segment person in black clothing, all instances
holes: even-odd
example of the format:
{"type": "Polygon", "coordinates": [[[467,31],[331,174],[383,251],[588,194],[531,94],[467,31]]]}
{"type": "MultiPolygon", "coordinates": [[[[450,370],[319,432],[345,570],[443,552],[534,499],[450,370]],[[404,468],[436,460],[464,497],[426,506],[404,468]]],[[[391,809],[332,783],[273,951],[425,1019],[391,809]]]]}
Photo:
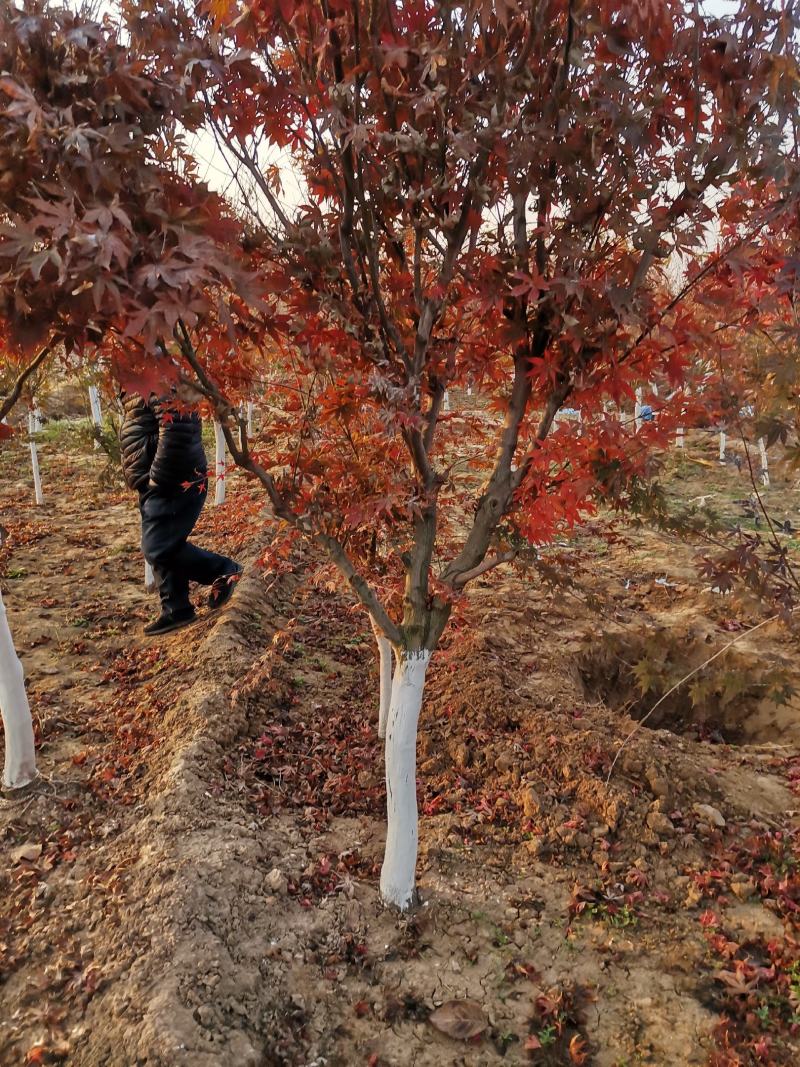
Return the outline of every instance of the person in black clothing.
{"type": "Polygon", "coordinates": [[[216,610],[228,600],[242,571],[241,566],[227,557],[198,547],[188,540],[204,505],[207,493],[207,462],[202,442],[200,417],[195,413],[179,410],[168,401],[146,400],[134,394],[123,398],[125,412],[120,435],[123,475],[128,486],[139,493],[142,530],[142,550],[154,573],[161,601],[161,615],[143,629],[146,635],[155,636],[186,626],[197,619],[189,597],[189,581],[211,586],[209,606],[216,610]]]}

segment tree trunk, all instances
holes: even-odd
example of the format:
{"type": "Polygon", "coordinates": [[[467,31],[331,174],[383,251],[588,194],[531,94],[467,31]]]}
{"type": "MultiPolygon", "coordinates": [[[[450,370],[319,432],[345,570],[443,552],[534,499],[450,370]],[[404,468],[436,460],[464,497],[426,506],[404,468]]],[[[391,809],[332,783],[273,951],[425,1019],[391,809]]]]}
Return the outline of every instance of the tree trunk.
{"type": "Polygon", "coordinates": [[[679,427],[676,431],[676,447],[683,449],[685,446],[685,432],[683,427],[679,427]]]}
{"type": "Polygon", "coordinates": [[[43,498],[42,488],[37,449],[34,435],[36,431],[36,416],[32,411],[28,417],[29,442],[36,504],[41,505],[44,503],[43,498]]]}
{"type": "Polygon", "coordinates": [[[758,443],[761,466],[761,476],[764,487],[769,487],[770,483],[766,445],[764,437],[760,437],[758,443]]]}
{"type": "Polygon", "coordinates": [[[248,437],[252,438],[254,431],[254,401],[247,401],[247,412],[246,416],[247,420],[247,433],[248,437]]]}
{"type": "Polygon", "coordinates": [[[380,882],[381,894],[385,903],[396,906],[402,911],[409,909],[416,901],[415,875],[418,843],[418,819],[416,785],[416,757],[417,727],[422,701],[426,675],[431,653],[427,650],[408,652],[400,649],[397,655],[386,734],[385,754],[387,798],[387,838],[380,882]]]}
{"type": "Polygon", "coordinates": [[[224,503],[226,495],[226,461],[225,440],[220,423],[214,420],[215,446],[215,490],[214,505],[218,506],[224,503]]]}
{"type": "Polygon", "coordinates": [[[5,756],[2,782],[3,788],[11,790],[21,788],[37,778],[33,728],[29,704],[24,684],[24,671],[15,649],[2,597],[0,592],[0,709],[5,735],[5,756]]]}
{"type": "MultiPolygon", "coordinates": [[[[89,394],[91,414],[93,423],[99,432],[102,425],[102,415],[98,389],[94,386],[89,386],[89,394]]],[[[94,449],[99,449],[100,445],[96,438],[94,444],[94,449]]]]}
{"type": "Polygon", "coordinates": [[[381,632],[371,617],[371,622],[379,653],[379,678],[380,690],[378,728],[378,737],[382,739],[386,737],[386,728],[391,700],[392,684],[392,647],[390,642],[381,632]]]}
{"type": "Polygon", "coordinates": [[[719,436],[719,460],[720,464],[725,464],[726,460],[726,443],[727,439],[725,430],[721,430],[719,436]]]}
{"type": "Polygon", "coordinates": [[[640,387],[635,390],[634,422],[634,426],[636,433],[640,430],[642,422],[641,411],[643,404],[643,391],[641,387],[640,387]]]}

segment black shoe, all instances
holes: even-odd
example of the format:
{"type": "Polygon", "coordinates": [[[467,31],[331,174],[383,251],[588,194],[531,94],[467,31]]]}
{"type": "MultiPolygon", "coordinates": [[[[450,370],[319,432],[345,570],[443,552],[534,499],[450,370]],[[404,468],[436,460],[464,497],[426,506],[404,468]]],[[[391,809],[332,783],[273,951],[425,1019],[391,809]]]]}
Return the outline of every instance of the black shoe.
{"type": "Polygon", "coordinates": [[[173,613],[163,611],[158,618],[145,626],[143,631],[146,636],[159,636],[189,625],[198,620],[193,607],[173,613]]]}
{"type": "Polygon", "coordinates": [[[208,605],[211,610],[218,610],[230,599],[243,572],[243,566],[236,564],[234,570],[217,578],[212,584],[208,600],[208,605]]]}

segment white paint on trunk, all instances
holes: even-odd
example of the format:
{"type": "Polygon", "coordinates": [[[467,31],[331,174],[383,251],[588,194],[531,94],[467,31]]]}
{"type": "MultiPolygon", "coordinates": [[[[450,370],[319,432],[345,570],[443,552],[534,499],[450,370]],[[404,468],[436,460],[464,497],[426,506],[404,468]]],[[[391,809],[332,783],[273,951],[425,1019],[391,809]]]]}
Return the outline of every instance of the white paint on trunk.
{"type": "Polygon", "coordinates": [[[449,390],[445,390],[444,394],[443,403],[443,407],[445,412],[449,412],[451,409],[449,394],[449,390]]]}
{"type": "Polygon", "coordinates": [[[726,443],[727,439],[725,430],[721,430],[719,436],[719,460],[720,464],[724,464],[726,461],[726,443]]]}
{"type": "Polygon", "coordinates": [[[643,397],[643,392],[641,387],[638,387],[635,391],[634,422],[634,426],[636,433],[640,430],[642,422],[641,412],[643,397]]]}
{"type": "Polygon", "coordinates": [[[28,784],[37,777],[33,728],[28,699],[25,689],[23,668],[15,649],[4,604],[0,592],[0,709],[5,735],[5,754],[2,784],[5,789],[18,789],[28,784]]]}
{"type": "Polygon", "coordinates": [[[147,593],[151,593],[155,592],[156,586],[155,578],[152,567],[149,562],[145,559],[144,578],[145,590],[147,593]]]}
{"type": "Polygon", "coordinates": [[[379,704],[378,735],[381,739],[385,738],[392,690],[392,649],[390,641],[382,634],[374,620],[370,618],[379,653],[379,704]]]}
{"type": "Polygon", "coordinates": [[[214,420],[215,448],[215,490],[214,505],[218,506],[224,503],[226,496],[226,452],[224,436],[220,422],[214,420]]]}
{"type": "Polygon", "coordinates": [[[36,441],[35,443],[36,421],[36,416],[32,411],[28,416],[29,443],[33,476],[35,497],[35,501],[38,506],[44,504],[36,441]]]}
{"type": "Polygon", "coordinates": [[[676,447],[683,449],[685,446],[685,432],[683,427],[679,427],[676,431],[676,447]]]}
{"type": "Polygon", "coordinates": [[[418,819],[416,785],[416,759],[417,727],[422,701],[426,675],[431,653],[427,650],[398,656],[393,682],[385,745],[387,800],[387,839],[380,881],[381,894],[385,902],[406,911],[415,902],[415,876],[418,842],[418,819]]]}
{"type": "MultiPolygon", "coordinates": [[[[93,423],[99,430],[102,426],[102,414],[100,405],[100,401],[98,389],[94,386],[89,386],[89,395],[91,414],[93,423]]],[[[100,447],[99,443],[95,438],[94,444],[95,450],[100,447]]]]}
{"type": "Polygon", "coordinates": [[[759,437],[758,444],[761,466],[761,474],[762,482],[765,487],[769,487],[770,483],[768,464],[768,460],[766,448],[766,443],[764,437],[759,437]]]}
{"type": "Polygon", "coordinates": [[[254,433],[254,402],[250,401],[247,401],[247,433],[248,437],[252,437],[254,433]]]}

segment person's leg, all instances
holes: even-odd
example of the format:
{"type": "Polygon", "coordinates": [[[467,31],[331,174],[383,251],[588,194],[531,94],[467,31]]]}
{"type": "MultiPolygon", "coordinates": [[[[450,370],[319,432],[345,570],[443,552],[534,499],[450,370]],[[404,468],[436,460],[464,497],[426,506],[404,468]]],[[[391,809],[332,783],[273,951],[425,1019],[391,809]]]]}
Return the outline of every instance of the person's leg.
{"type": "Polygon", "coordinates": [[[191,610],[189,595],[189,579],[179,566],[175,566],[174,561],[183,548],[199,513],[194,502],[188,507],[181,507],[172,499],[153,494],[146,497],[141,505],[142,519],[142,548],[144,556],[152,566],[159,592],[163,612],[170,615],[183,615],[191,610]]]}
{"type": "Polygon", "coordinates": [[[237,570],[237,565],[229,557],[207,550],[187,541],[179,550],[173,558],[173,567],[187,577],[189,581],[193,581],[203,585],[210,585],[221,576],[233,573],[237,570]]]}
{"type": "Polygon", "coordinates": [[[206,494],[190,491],[174,497],[148,496],[142,506],[142,546],[145,557],[151,564],[158,584],[163,610],[170,615],[190,611],[189,581],[212,586],[211,607],[218,607],[228,599],[232,586],[243,568],[226,556],[200,548],[187,540],[202,510],[206,494]]]}

